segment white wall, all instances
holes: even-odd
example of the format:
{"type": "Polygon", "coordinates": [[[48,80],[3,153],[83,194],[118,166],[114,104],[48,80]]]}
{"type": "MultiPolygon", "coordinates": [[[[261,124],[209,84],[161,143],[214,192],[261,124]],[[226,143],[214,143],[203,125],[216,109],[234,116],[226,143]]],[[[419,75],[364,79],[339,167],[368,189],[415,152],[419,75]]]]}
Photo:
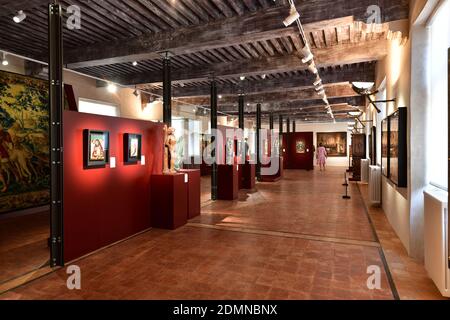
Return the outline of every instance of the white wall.
{"type": "MultiPolygon", "coordinates": [[[[347,122],[341,123],[322,123],[324,124],[318,123],[311,124],[305,123],[300,123],[296,122],[296,132],[313,132],[314,139],[313,142],[317,150],[317,132],[347,132],[347,155],[349,155],[349,146],[351,142],[351,133],[347,129],[348,125],[347,122]]],[[[327,165],[332,166],[336,166],[349,167],[349,156],[346,157],[329,157],[327,161],[327,165]]],[[[316,161],[314,161],[314,165],[318,165],[316,161]]]]}

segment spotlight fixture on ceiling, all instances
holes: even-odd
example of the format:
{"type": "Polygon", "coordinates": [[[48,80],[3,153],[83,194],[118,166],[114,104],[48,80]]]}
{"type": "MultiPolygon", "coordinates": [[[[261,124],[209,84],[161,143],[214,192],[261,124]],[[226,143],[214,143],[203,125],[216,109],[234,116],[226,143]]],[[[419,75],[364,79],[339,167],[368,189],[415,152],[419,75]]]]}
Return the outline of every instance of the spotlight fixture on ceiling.
{"type": "Polygon", "coordinates": [[[324,91],[324,86],[322,85],[318,86],[314,89],[318,92],[324,91]]]}
{"type": "Polygon", "coordinates": [[[314,62],[315,61],[311,61],[313,62],[308,65],[308,69],[311,73],[316,74],[318,74],[318,71],[314,62]]]}
{"type": "Polygon", "coordinates": [[[315,86],[317,86],[321,84],[322,82],[321,78],[319,77],[317,77],[315,82],[312,84],[315,86]]]}
{"type": "Polygon", "coordinates": [[[300,16],[294,4],[292,3],[291,2],[290,10],[289,14],[283,22],[283,24],[287,27],[294,23],[296,20],[300,18],[300,16]]]}
{"type": "Polygon", "coordinates": [[[240,80],[243,81],[247,78],[244,76],[240,76],[240,80]]]}
{"type": "Polygon", "coordinates": [[[317,94],[321,96],[324,96],[325,95],[325,91],[323,89],[317,92],[317,94]]]}
{"type": "Polygon", "coordinates": [[[306,64],[307,63],[311,61],[314,57],[308,45],[307,45],[302,49],[302,53],[304,57],[302,60],[302,62],[306,64]]]}
{"type": "Polygon", "coordinates": [[[261,77],[263,80],[266,79],[267,75],[265,74],[264,73],[261,77]]]}
{"type": "Polygon", "coordinates": [[[133,66],[137,66],[138,64],[138,62],[137,61],[133,61],[132,64],[133,66]]]}
{"type": "Polygon", "coordinates": [[[326,98],[328,97],[325,97],[322,99],[324,103],[328,105],[329,103],[328,99],[326,98]]]}
{"type": "Polygon", "coordinates": [[[219,99],[223,99],[221,98],[224,96],[220,95],[218,97],[219,99]]]}
{"type": "Polygon", "coordinates": [[[138,89],[136,87],[133,93],[134,96],[135,94],[135,97],[138,97],[140,93],[138,89]]]}
{"type": "Polygon", "coordinates": [[[3,66],[8,66],[9,64],[9,62],[6,58],[6,53],[2,53],[2,57],[1,62],[3,66]]]}
{"type": "Polygon", "coordinates": [[[13,21],[16,23],[20,23],[24,20],[25,20],[27,16],[26,15],[23,11],[24,10],[19,10],[21,11],[18,11],[16,15],[13,17],[13,21]]]}

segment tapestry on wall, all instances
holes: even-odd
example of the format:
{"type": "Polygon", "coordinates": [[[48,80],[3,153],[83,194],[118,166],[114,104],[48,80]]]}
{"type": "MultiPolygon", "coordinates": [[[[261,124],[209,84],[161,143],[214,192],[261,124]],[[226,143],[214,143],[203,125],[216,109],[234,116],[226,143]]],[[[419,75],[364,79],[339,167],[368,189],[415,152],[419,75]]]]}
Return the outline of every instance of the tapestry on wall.
{"type": "Polygon", "coordinates": [[[48,85],[46,81],[0,71],[0,214],[12,211],[49,204],[49,181],[50,177],[48,133],[49,118],[48,97],[48,85]]]}

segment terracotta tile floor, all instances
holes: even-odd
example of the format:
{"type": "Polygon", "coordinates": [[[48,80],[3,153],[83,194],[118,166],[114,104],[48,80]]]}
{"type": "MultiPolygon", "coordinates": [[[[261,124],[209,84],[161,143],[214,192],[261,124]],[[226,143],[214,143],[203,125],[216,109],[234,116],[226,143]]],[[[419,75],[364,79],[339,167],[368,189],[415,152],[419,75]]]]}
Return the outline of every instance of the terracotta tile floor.
{"type": "MultiPolygon", "coordinates": [[[[69,291],[66,287],[67,275],[63,269],[2,295],[1,299],[394,299],[383,262],[379,245],[375,240],[357,185],[352,184],[351,190],[352,200],[346,201],[342,200],[343,169],[331,169],[325,173],[315,172],[287,171],[285,180],[270,184],[257,184],[258,192],[248,194],[241,192],[239,201],[204,203],[202,217],[192,220],[190,224],[175,231],[153,230],[77,261],[82,273],[82,291],[69,291]],[[371,290],[367,289],[367,266],[379,266],[381,270],[381,290],[371,290]]],[[[410,290],[411,294],[432,288],[421,286],[426,280],[422,270],[415,268],[411,278],[403,279],[399,276],[400,294],[407,294],[407,288],[415,285],[415,276],[422,280],[416,290],[410,290]]],[[[402,259],[393,251],[387,253],[388,259],[402,259]]],[[[405,298],[423,298],[417,295],[405,298]]]]}
{"type": "Polygon", "coordinates": [[[428,276],[423,264],[409,257],[406,250],[390,225],[386,216],[381,208],[368,205],[368,186],[363,184],[358,184],[362,196],[367,205],[369,214],[373,223],[382,246],[391,272],[401,299],[419,299],[423,300],[428,299],[444,299],[439,292],[432,281],[428,276]]]}
{"type": "Polygon", "coordinates": [[[47,244],[47,239],[49,236],[49,212],[44,212],[35,214],[11,218],[0,219],[0,284],[7,281],[39,268],[48,264],[50,256],[49,250],[47,244]]]}

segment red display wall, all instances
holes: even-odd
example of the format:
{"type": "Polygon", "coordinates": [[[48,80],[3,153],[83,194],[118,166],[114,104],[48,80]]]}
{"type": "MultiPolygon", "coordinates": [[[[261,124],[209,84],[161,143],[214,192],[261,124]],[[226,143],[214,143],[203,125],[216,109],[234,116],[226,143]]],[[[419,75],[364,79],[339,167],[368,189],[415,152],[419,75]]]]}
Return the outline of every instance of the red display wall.
{"type": "Polygon", "coordinates": [[[314,159],[313,132],[297,132],[295,133],[287,133],[283,134],[283,147],[284,169],[295,169],[314,170],[314,159]],[[297,153],[296,147],[297,141],[302,141],[305,143],[306,147],[305,153],[297,153]]]}
{"type": "Polygon", "coordinates": [[[163,146],[163,125],[157,123],[87,114],[69,111],[64,111],[64,245],[66,262],[74,259],[151,227],[150,179],[151,175],[162,172],[163,146]],[[83,165],[83,129],[105,130],[110,132],[110,157],[116,157],[116,168],[110,168],[108,164],[106,168],[84,170],[83,165]],[[142,154],[146,159],[146,164],[125,165],[123,154],[123,133],[133,133],[142,134],[142,154]]]}

